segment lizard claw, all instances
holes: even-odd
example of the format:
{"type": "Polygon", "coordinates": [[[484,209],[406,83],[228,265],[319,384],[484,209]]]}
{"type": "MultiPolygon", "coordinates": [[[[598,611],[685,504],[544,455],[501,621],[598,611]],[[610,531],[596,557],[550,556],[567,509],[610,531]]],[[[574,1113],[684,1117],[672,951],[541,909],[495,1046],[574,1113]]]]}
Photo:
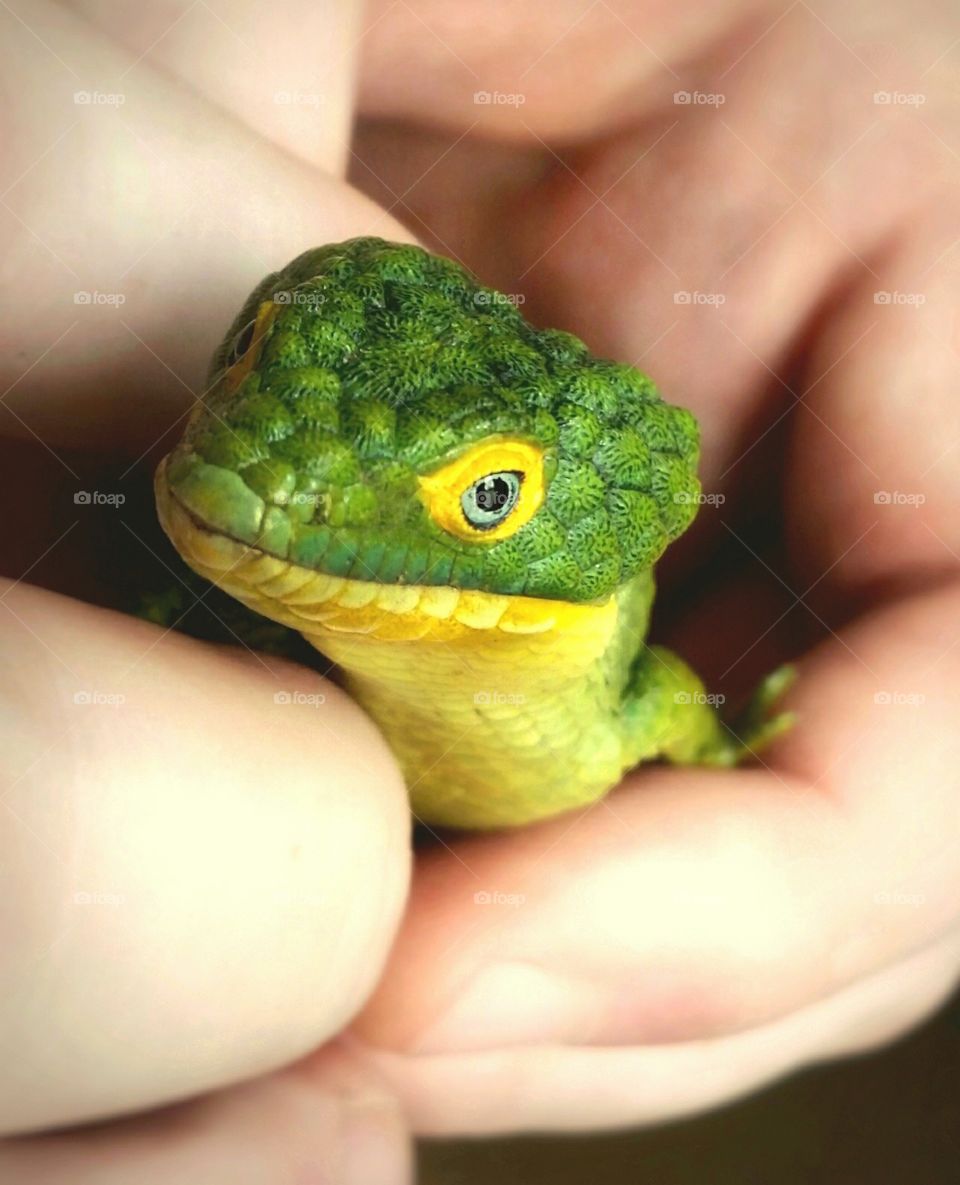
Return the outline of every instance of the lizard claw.
{"type": "Polygon", "coordinates": [[[777,705],[796,678],[796,668],[790,664],[783,664],[763,678],[743,708],[726,726],[730,736],[732,752],[730,764],[736,764],[761,752],[777,737],[789,730],[795,722],[796,714],[790,711],[775,711],[777,705]]]}

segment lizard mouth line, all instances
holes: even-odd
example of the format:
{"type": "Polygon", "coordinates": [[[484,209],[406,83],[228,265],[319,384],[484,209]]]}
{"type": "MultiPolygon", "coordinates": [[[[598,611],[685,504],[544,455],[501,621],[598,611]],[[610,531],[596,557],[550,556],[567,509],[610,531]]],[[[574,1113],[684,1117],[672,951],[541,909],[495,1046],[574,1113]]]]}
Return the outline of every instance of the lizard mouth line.
{"type": "Polygon", "coordinates": [[[387,584],[336,576],[287,561],[202,521],[178,496],[168,480],[165,460],[158,468],[155,479],[156,498],[162,527],[179,553],[200,574],[254,610],[310,637],[332,634],[355,634],[392,641],[416,640],[429,636],[452,642],[457,636],[497,630],[505,635],[538,634],[570,626],[612,608],[613,598],[598,603],[576,603],[461,589],[449,585],[387,584]]]}

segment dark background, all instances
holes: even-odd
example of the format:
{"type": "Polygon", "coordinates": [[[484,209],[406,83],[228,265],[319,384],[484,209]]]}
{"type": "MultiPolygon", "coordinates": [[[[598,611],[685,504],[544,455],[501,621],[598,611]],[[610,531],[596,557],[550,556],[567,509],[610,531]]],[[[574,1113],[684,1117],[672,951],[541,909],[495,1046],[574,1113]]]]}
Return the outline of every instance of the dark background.
{"type": "Polygon", "coordinates": [[[893,1185],[957,1185],[960,1181],[960,995],[921,1030],[879,1053],[806,1071],[741,1102],[685,1122],[643,1131],[580,1137],[529,1138],[478,1142],[426,1141],[421,1148],[421,1185],[627,1185],[893,1185]]]}

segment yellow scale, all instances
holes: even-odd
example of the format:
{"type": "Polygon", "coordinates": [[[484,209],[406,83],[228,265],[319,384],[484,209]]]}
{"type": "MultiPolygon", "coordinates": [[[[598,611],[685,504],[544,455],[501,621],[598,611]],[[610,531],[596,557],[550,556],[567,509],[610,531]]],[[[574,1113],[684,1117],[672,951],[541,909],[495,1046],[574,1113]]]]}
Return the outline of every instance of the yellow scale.
{"type": "Polygon", "coordinates": [[[170,492],[164,462],[157,473],[157,500],[163,527],[190,567],[252,609],[302,633],[312,645],[344,670],[349,691],[379,724],[405,772],[415,815],[427,822],[479,828],[514,824],[592,801],[619,777],[629,763],[609,717],[598,711],[596,680],[604,674],[600,660],[612,642],[619,621],[616,597],[595,605],[506,596],[449,587],[390,585],[331,576],[284,561],[200,526],[170,492]]]}
{"type": "MultiPolygon", "coordinates": [[[[170,491],[165,460],[155,476],[161,524],[190,567],[255,611],[296,630],[344,671],[349,690],[379,725],[404,770],[415,815],[426,822],[478,828],[514,825],[592,801],[606,790],[637,757],[625,754],[613,718],[619,690],[608,687],[607,653],[618,629],[619,603],[615,595],[598,605],[492,594],[446,586],[390,585],[332,576],[286,562],[201,525],[170,491]]],[[[511,536],[533,517],[545,498],[544,450],[530,441],[495,434],[431,473],[419,476],[419,495],[436,524],[452,535],[481,545],[511,536]],[[483,475],[508,470],[524,474],[517,503],[503,523],[480,531],[464,519],[461,493],[483,475]]],[[[224,389],[235,394],[256,364],[279,307],[271,300],[259,305],[249,348],[223,376],[224,389]]]]}

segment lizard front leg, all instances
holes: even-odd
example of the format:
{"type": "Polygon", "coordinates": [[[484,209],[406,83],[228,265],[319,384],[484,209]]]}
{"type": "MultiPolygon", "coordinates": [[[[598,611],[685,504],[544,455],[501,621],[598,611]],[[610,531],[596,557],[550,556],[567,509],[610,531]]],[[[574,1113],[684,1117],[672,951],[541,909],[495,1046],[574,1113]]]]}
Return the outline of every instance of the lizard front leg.
{"type": "Polygon", "coordinates": [[[744,709],[728,723],[720,714],[723,697],[708,694],[699,676],[678,656],[665,648],[644,646],[635,659],[623,697],[622,716],[625,752],[632,766],[659,756],[676,765],[691,764],[730,767],[757,753],[793,724],[793,714],[774,710],[795,675],[792,667],[782,665],[760,682],[744,709]]]}

